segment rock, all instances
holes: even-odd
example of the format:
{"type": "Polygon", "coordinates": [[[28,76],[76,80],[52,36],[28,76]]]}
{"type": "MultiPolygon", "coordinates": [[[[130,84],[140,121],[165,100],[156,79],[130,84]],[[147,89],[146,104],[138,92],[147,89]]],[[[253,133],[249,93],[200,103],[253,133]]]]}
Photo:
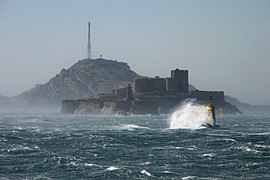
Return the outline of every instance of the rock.
{"type": "Polygon", "coordinates": [[[59,74],[49,80],[47,83],[38,85],[31,89],[26,91],[21,94],[17,96],[11,97],[8,101],[5,99],[5,104],[7,103],[11,105],[22,106],[40,106],[55,105],[60,106],[62,99],[77,99],[99,95],[97,94],[102,93],[106,93],[110,92],[114,88],[120,86],[125,86],[129,83],[132,83],[134,78],[142,77],[131,70],[127,63],[115,61],[116,60],[96,59],[91,60],[89,59],[85,59],[79,61],[66,70],[67,69],[62,69],[59,74]]]}

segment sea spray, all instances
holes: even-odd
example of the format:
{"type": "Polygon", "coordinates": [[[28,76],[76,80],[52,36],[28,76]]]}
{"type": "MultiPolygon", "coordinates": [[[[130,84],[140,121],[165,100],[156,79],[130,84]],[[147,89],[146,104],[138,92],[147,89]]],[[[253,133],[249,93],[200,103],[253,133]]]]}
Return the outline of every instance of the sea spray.
{"type": "Polygon", "coordinates": [[[208,115],[206,106],[195,103],[195,100],[193,99],[189,99],[182,103],[182,104],[176,111],[172,113],[169,119],[170,129],[179,129],[177,128],[184,129],[196,129],[201,128],[202,123],[203,124],[206,124],[208,115]]]}

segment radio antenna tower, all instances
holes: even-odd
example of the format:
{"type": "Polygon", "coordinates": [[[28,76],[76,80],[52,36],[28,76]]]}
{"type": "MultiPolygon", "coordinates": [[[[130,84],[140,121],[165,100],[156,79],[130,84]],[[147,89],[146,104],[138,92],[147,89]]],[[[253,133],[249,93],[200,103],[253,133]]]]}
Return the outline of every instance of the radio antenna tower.
{"type": "Polygon", "coordinates": [[[88,37],[87,52],[87,59],[90,59],[91,61],[92,57],[91,46],[91,41],[90,26],[90,22],[88,22],[88,37]]]}

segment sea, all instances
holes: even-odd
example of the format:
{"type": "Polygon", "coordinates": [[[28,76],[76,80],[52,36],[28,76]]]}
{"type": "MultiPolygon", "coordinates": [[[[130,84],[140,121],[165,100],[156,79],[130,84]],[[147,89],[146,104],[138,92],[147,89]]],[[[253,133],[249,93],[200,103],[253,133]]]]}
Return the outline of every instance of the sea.
{"type": "Polygon", "coordinates": [[[185,180],[200,179],[270,179],[270,110],[268,109],[246,112],[242,114],[232,115],[216,114],[218,127],[211,128],[201,127],[205,117],[205,107],[191,102],[178,107],[173,114],[155,115],[78,115],[62,114],[58,112],[46,112],[0,111],[0,179],[104,179],[181,179],[185,180]]]}

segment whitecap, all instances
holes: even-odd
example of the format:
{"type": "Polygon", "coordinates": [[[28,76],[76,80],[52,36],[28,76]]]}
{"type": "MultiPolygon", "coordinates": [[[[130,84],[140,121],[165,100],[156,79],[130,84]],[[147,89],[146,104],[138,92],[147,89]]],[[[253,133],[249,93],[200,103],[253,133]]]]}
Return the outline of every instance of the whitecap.
{"type": "Polygon", "coordinates": [[[207,153],[205,154],[204,154],[200,157],[205,158],[209,158],[209,159],[215,156],[217,154],[213,153],[207,153]]]}
{"type": "Polygon", "coordinates": [[[99,165],[90,163],[84,163],[85,166],[90,167],[99,167],[99,165]]]}
{"type": "Polygon", "coordinates": [[[165,171],[163,172],[168,174],[173,172],[168,171],[165,171]]]}
{"type": "Polygon", "coordinates": [[[79,164],[74,161],[71,162],[66,164],[66,165],[79,166],[81,165],[79,164]]]}
{"type": "Polygon", "coordinates": [[[191,146],[188,148],[186,149],[190,150],[194,150],[198,148],[194,145],[192,146],[191,146]]]}
{"type": "Polygon", "coordinates": [[[15,126],[14,128],[17,130],[23,130],[23,127],[21,126],[15,126]]]}
{"type": "Polygon", "coordinates": [[[120,128],[120,129],[129,130],[134,131],[132,130],[139,129],[151,129],[149,127],[141,126],[133,124],[123,124],[120,128]]]}
{"type": "Polygon", "coordinates": [[[15,152],[24,151],[22,152],[27,151],[33,151],[33,149],[29,147],[25,147],[21,146],[20,147],[12,148],[7,150],[7,152],[15,152]]]}
{"type": "Polygon", "coordinates": [[[59,128],[55,128],[54,131],[59,132],[63,131],[65,129],[59,128]]]}
{"type": "Polygon", "coordinates": [[[236,140],[229,138],[223,139],[227,142],[236,142],[236,140]]]}
{"type": "Polygon", "coordinates": [[[3,141],[1,142],[6,142],[9,141],[5,138],[2,138],[1,137],[0,142],[3,141]]]}
{"type": "Polygon", "coordinates": [[[119,167],[111,166],[107,168],[106,171],[112,171],[120,169],[119,167]]]}
{"type": "Polygon", "coordinates": [[[184,180],[188,180],[197,179],[197,177],[195,176],[187,176],[180,179],[184,180]]]}
{"type": "Polygon", "coordinates": [[[246,165],[245,163],[246,167],[257,167],[261,164],[257,163],[246,163],[246,165]]]}
{"type": "Polygon", "coordinates": [[[148,165],[152,163],[150,162],[143,162],[138,165],[143,165],[141,166],[145,165],[148,165]]]}
{"type": "Polygon", "coordinates": [[[265,149],[270,149],[270,146],[264,145],[262,145],[256,144],[255,147],[265,149]]]}
{"type": "Polygon", "coordinates": [[[33,127],[36,128],[31,131],[36,132],[42,132],[40,131],[42,130],[37,127],[33,127]]]}
{"type": "Polygon", "coordinates": [[[247,135],[270,135],[270,132],[259,132],[257,133],[250,133],[247,135]]]}
{"type": "Polygon", "coordinates": [[[176,149],[183,149],[183,147],[176,147],[178,146],[174,147],[176,149]]]}
{"type": "Polygon", "coordinates": [[[257,153],[255,154],[260,153],[260,151],[256,150],[246,146],[239,146],[241,147],[237,147],[237,149],[246,151],[247,152],[257,153]]]}
{"type": "Polygon", "coordinates": [[[151,173],[147,172],[149,171],[143,170],[142,169],[141,173],[147,175],[148,176],[152,176],[151,173]]]}

